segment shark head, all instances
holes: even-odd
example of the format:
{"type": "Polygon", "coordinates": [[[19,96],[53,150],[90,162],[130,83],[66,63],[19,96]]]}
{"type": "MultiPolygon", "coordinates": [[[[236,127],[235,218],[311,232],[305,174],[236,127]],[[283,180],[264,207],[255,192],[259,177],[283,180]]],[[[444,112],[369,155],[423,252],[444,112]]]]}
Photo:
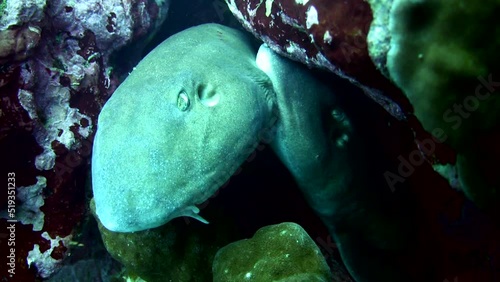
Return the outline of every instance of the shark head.
{"type": "Polygon", "coordinates": [[[197,204],[204,202],[222,186],[259,144],[259,134],[271,126],[274,93],[269,78],[255,64],[255,51],[245,35],[235,30],[215,24],[207,24],[188,29],[169,38],[147,55],[117,89],[100,112],[94,144],[92,162],[92,182],[97,216],[107,229],[118,232],[132,232],[157,227],[176,217],[190,216],[205,222],[198,214],[197,204]]]}

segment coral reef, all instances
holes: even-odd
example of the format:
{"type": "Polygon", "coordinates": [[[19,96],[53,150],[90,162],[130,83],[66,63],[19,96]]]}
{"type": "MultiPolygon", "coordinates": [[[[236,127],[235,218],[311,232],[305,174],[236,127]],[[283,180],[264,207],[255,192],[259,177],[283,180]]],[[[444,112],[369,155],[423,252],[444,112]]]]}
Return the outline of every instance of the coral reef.
{"type": "Polygon", "coordinates": [[[37,46],[41,36],[41,31],[38,27],[34,26],[29,26],[27,27],[23,27],[0,31],[0,63],[4,64],[10,61],[21,61],[27,58],[31,55],[33,49],[37,46]]]}
{"type": "MultiPolygon", "coordinates": [[[[132,41],[142,38],[154,31],[165,19],[169,1],[77,1],[53,1],[31,0],[27,1],[3,1],[0,20],[0,98],[0,150],[3,159],[0,171],[5,177],[9,171],[15,173],[18,201],[16,218],[16,253],[19,263],[14,277],[2,272],[2,279],[22,281],[32,281],[37,275],[47,277],[56,270],[69,247],[68,240],[61,240],[51,248],[51,238],[68,238],[86,211],[84,191],[94,130],[98,112],[118,83],[117,75],[110,65],[110,55],[132,41]]],[[[1,217],[13,219],[14,215],[3,212],[1,217]]],[[[7,244],[1,244],[0,251],[6,253],[7,244]]],[[[2,218],[0,227],[5,229],[7,222],[2,218]]],[[[1,209],[7,208],[6,203],[2,202],[1,209]]],[[[4,264],[5,256],[0,261],[4,264]]]]}
{"type": "Polygon", "coordinates": [[[318,247],[301,226],[294,223],[282,223],[277,225],[267,226],[259,229],[252,238],[232,243],[220,249],[215,256],[213,266],[213,282],[219,282],[240,281],[249,280],[258,282],[271,281],[332,281],[332,275],[318,247]]]}
{"type": "MultiPolygon", "coordinates": [[[[44,224],[44,218],[45,214],[39,208],[44,205],[43,191],[46,187],[46,179],[42,176],[37,176],[37,183],[33,185],[22,188],[24,189],[19,190],[16,196],[18,202],[16,214],[16,219],[25,225],[33,225],[33,231],[41,231],[44,224]]],[[[9,218],[7,210],[0,210],[0,218],[9,218]]]]}
{"type": "Polygon", "coordinates": [[[61,245],[68,246],[71,239],[72,235],[68,235],[67,237],[61,238],[57,235],[53,240],[47,232],[43,232],[41,237],[49,241],[50,243],[50,248],[42,252],[39,245],[35,243],[33,250],[29,252],[26,259],[27,263],[30,267],[35,266],[38,271],[38,274],[43,278],[47,278],[60,268],[61,259],[52,257],[52,254],[55,248],[59,247],[61,245]]]}

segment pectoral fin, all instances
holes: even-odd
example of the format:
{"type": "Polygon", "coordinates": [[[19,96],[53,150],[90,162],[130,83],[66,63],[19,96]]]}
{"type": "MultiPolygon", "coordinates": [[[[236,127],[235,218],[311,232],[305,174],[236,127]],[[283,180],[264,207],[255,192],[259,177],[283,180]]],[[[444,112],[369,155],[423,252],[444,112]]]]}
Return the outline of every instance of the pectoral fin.
{"type": "Polygon", "coordinates": [[[209,222],[203,218],[198,214],[200,212],[199,208],[193,205],[194,206],[188,206],[183,209],[179,210],[172,218],[184,216],[191,217],[198,220],[199,221],[206,224],[209,224],[209,222]]]}

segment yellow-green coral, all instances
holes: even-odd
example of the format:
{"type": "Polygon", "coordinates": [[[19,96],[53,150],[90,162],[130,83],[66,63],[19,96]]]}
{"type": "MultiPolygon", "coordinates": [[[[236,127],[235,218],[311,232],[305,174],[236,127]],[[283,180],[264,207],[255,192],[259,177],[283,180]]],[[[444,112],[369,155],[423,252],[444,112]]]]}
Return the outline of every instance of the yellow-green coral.
{"type": "MultiPolygon", "coordinates": [[[[106,229],[96,217],[100,233],[106,248],[111,255],[125,266],[126,274],[124,278],[128,281],[146,281],[150,282],[161,281],[181,281],[204,282],[211,281],[211,270],[213,258],[217,250],[221,247],[236,239],[233,225],[227,220],[222,219],[218,222],[206,225],[195,222],[188,224],[182,219],[174,220],[165,225],[156,228],[138,232],[130,233],[113,232],[106,229]]],[[[95,204],[93,199],[90,204],[90,208],[95,216],[95,204]]],[[[208,210],[209,214],[215,210],[208,210]]]]}
{"type": "Polygon", "coordinates": [[[256,232],[253,238],[235,242],[219,250],[214,260],[213,269],[213,282],[248,281],[262,282],[273,281],[332,281],[332,275],[319,249],[303,228],[294,223],[287,222],[275,225],[263,227],[256,232]]]}
{"type": "Polygon", "coordinates": [[[486,181],[482,171],[478,168],[481,157],[477,158],[479,139],[491,135],[493,131],[497,130],[500,119],[500,97],[497,92],[500,87],[500,32],[498,18],[500,7],[500,0],[472,1],[463,1],[447,0],[433,1],[429,0],[411,1],[395,0],[392,6],[389,23],[389,31],[391,38],[390,49],[387,55],[387,67],[390,77],[407,95],[414,107],[415,114],[427,131],[445,137],[445,142],[457,150],[459,157],[459,174],[465,193],[480,206],[485,207],[492,206],[499,198],[495,186],[486,181]],[[475,174],[474,178],[463,176],[475,174]],[[464,160],[468,162],[466,166],[464,160]]]}

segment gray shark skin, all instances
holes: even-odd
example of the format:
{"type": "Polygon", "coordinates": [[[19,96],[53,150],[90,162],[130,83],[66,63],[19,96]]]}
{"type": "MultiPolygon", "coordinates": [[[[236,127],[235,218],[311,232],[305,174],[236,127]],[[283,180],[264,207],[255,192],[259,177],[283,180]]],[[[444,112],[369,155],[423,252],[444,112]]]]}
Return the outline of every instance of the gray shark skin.
{"type": "Polygon", "coordinates": [[[303,66],[277,55],[264,45],[255,51],[244,33],[216,24],[206,24],[188,29],[167,39],[143,59],[115,92],[100,113],[93,151],[92,176],[96,213],[103,225],[109,230],[119,232],[133,232],[161,226],[176,217],[190,216],[206,223],[196,206],[214,194],[247,158],[261,141],[266,141],[293,175],[308,202],[329,229],[338,246],[349,271],[357,281],[411,281],[397,269],[397,263],[391,252],[396,252],[404,242],[405,235],[396,228],[400,223],[381,213],[372,204],[377,197],[362,180],[363,160],[363,145],[348,119],[336,105],[335,96],[330,87],[319,81],[303,66]],[[387,227],[380,232],[380,225],[387,227]]]}

